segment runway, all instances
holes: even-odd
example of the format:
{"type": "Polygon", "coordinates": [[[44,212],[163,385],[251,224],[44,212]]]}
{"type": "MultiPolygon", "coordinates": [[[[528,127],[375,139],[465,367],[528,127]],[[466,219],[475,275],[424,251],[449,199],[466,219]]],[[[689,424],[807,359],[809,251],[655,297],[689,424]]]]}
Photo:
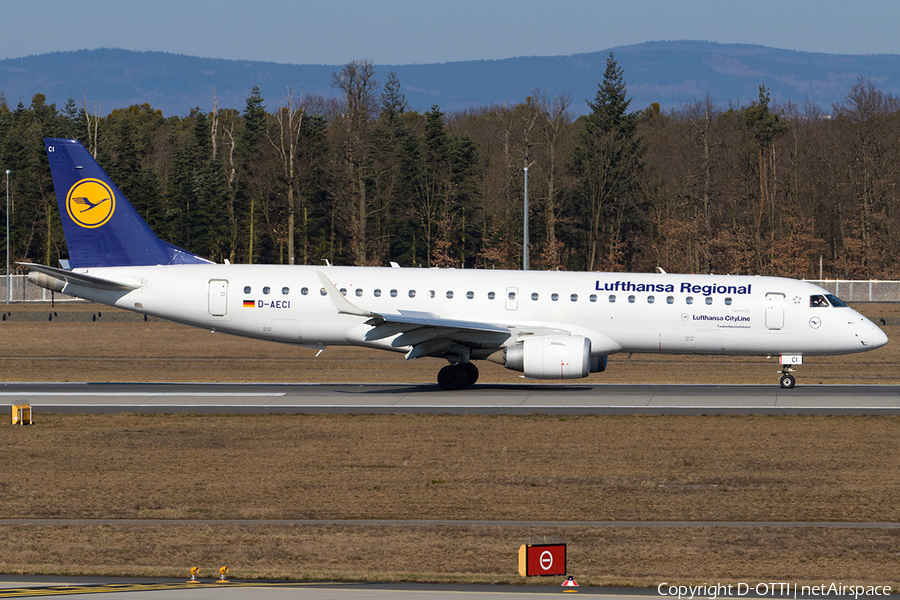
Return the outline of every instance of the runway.
{"type": "MultiPolygon", "coordinates": [[[[164,598],[172,600],[188,600],[230,598],[255,598],[269,600],[287,600],[299,597],[314,600],[434,600],[463,598],[467,600],[486,600],[500,598],[559,598],[562,591],[576,591],[583,595],[599,596],[607,600],[647,600],[667,598],[688,598],[688,583],[663,579],[655,587],[645,588],[559,587],[565,577],[549,577],[545,585],[494,585],[407,583],[321,582],[274,582],[234,581],[222,584],[210,579],[194,584],[175,579],[156,579],[18,576],[0,576],[0,598],[76,595],[81,598],[111,600],[137,600],[141,598],[164,598]]],[[[797,598],[803,600],[839,600],[848,596],[824,593],[811,594],[798,584],[786,582],[762,584],[718,584],[716,597],[728,598],[769,599],[797,598]]],[[[711,591],[693,597],[708,598],[711,591]]]]}
{"type": "MultiPolygon", "coordinates": [[[[0,576],[0,598],[76,595],[80,598],[96,598],[105,600],[150,598],[183,599],[256,598],[268,600],[286,600],[301,597],[314,600],[391,600],[399,598],[405,600],[439,600],[443,598],[464,598],[468,600],[527,597],[536,600],[542,598],[559,597],[562,588],[557,585],[565,577],[553,577],[553,585],[524,586],[502,585],[390,584],[375,583],[271,582],[234,582],[221,584],[207,578],[198,584],[190,584],[184,580],[115,578],[0,576]]],[[[601,595],[608,600],[637,600],[661,597],[653,589],[603,588],[578,587],[577,591],[582,594],[601,595]]]]}
{"type": "Polygon", "coordinates": [[[819,414],[900,415],[900,386],[854,385],[801,385],[786,391],[775,385],[624,385],[602,384],[488,384],[457,391],[446,391],[433,384],[246,384],[95,383],[0,383],[0,408],[29,403],[36,412],[163,412],[236,413],[355,413],[378,414],[405,413],[496,414],[819,414]]]}

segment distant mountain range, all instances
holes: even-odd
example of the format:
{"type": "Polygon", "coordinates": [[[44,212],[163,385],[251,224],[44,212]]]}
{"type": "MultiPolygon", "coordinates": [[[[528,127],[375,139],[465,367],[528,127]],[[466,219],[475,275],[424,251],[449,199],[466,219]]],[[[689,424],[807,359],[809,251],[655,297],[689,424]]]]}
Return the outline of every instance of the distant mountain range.
{"type": "MultiPolygon", "coordinates": [[[[424,112],[436,104],[445,112],[495,104],[523,102],[537,87],[551,96],[570,94],[575,115],[589,112],[586,101],[595,97],[610,51],[623,69],[632,110],[639,110],[657,102],[665,110],[677,108],[708,96],[720,106],[748,104],[757,98],[760,84],[768,86],[773,102],[811,102],[828,111],[833,103],[842,102],[860,75],[873,82],[882,92],[900,95],[900,55],[840,55],[791,51],[760,46],[688,41],[646,43],[569,56],[535,57],[413,65],[376,65],[377,78],[383,83],[391,70],[397,74],[410,108],[424,112]]],[[[186,116],[193,107],[212,110],[214,87],[220,107],[243,109],[253,86],[259,86],[269,111],[278,107],[290,85],[305,95],[336,96],[331,76],[344,65],[300,65],[202,58],[159,52],[142,52],[110,49],[52,53],[0,60],[0,88],[12,109],[20,102],[27,106],[35,93],[42,93],[60,109],[71,96],[80,108],[85,90],[89,109],[98,104],[103,114],[135,104],[148,103],[168,116],[186,116]]]]}

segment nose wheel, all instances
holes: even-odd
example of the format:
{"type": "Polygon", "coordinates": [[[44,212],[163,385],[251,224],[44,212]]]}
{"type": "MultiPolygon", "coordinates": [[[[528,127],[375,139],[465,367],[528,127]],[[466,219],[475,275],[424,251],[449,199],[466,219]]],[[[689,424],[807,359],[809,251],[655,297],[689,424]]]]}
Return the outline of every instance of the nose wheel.
{"type": "Polygon", "coordinates": [[[782,365],[781,375],[779,379],[779,384],[782,389],[790,389],[794,387],[796,382],[795,377],[790,373],[795,370],[789,365],[782,365]]]}

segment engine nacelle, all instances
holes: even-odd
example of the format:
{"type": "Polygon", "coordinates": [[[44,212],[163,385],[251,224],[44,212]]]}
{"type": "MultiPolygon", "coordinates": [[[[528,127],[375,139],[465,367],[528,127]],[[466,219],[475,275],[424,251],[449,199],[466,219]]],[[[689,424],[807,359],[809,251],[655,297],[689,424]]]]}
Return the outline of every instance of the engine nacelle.
{"type": "Polygon", "coordinates": [[[525,377],[541,379],[571,379],[587,377],[591,371],[592,361],[590,340],[582,336],[552,335],[529,337],[505,350],[506,368],[523,372],[525,377]]]}

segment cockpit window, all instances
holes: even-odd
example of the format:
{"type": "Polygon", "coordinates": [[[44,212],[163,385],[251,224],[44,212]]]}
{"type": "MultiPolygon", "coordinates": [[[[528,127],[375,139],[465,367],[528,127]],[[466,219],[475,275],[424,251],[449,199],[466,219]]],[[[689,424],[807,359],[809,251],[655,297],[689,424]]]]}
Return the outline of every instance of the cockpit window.
{"type": "Polygon", "coordinates": [[[844,307],[848,307],[848,305],[837,297],[831,294],[825,294],[826,297],[833,307],[837,307],[839,308],[844,307]]]}
{"type": "Polygon", "coordinates": [[[816,308],[825,307],[830,307],[826,300],[824,295],[810,295],[810,307],[816,308]]]}
{"type": "Polygon", "coordinates": [[[848,307],[848,305],[832,294],[824,294],[820,295],[810,295],[810,307],[818,308],[821,307],[834,307],[839,308],[844,307],[848,307]]]}

